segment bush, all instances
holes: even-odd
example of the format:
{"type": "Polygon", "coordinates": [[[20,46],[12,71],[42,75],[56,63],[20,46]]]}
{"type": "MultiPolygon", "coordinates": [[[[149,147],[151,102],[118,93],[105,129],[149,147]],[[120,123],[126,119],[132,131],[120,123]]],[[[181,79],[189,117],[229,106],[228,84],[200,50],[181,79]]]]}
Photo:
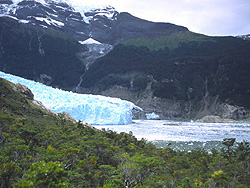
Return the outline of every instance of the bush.
{"type": "Polygon", "coordinates": [[[44,161],[40,161],[42,162],[33,163],[30,168],[26,173],[26,178],[22,179],[19,183],[15,184],[16,187],[34,187],[38,188],[49,187],[53,188],[62,187],[67,187],[68,183],[67,184],[67,179],[66,177],[68,173],[64,169],[64,165],[58,162],[54,162],[50,161],[51,162],[45,163],[44,161]]]}

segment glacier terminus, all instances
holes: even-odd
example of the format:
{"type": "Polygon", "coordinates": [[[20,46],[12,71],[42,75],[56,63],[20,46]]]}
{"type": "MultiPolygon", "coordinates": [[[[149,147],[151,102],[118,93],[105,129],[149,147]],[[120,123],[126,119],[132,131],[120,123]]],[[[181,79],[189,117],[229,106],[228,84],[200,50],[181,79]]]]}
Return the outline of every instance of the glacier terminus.
{"type": "Polygon", "coordinates": [[[115,125],[132,124],[132,109],[134,109],[142,111],[142,109],[131,102],[119,99],[120,98],[114,98],[97,95],[81,94],[60,90],[62,89],[53,88],[40,83],[2,72],[0,70],[0,77],[1,77],[16,84],[19,83],[26,86],[31,90],[34,95],[34,99],[40,101],[47,107],[53,111],[57,113],[67,112],[74,118],[77,120],[83,121],[93,125],[115,125]]]}

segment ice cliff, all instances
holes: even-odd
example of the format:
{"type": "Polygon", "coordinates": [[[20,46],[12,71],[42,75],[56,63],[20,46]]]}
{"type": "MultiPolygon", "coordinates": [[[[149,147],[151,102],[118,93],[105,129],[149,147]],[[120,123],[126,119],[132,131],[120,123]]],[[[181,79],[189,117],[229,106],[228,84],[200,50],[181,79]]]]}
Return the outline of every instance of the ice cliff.
{"type": "Polygon", "coordinates": [[[14,83],[19,83],[28,87],[32,91],[34,95],[34,99],[42,102],[45,106],[58,113],[62,113],[64,111],[68,113],[77,120],[85,121],[90,124],[96,125],[101,124],[128,124],[132,123],[132,109],[143,110],[139,107],[138,107],[131,102],[123,100],[116,98],[106,97],[98,95],[93,95],[79,94],[58,89],[53,88],[34,81],[29,80],[16,76],[4,73],[0,71],[0,77],[1,77],[14,83]]]}

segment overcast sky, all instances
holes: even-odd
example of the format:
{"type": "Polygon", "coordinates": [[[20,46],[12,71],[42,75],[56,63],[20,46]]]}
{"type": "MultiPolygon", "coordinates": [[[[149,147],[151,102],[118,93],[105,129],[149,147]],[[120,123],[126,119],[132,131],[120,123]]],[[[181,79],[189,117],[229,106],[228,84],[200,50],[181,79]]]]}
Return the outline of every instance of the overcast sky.
{"type": "Polygon", "coordinates": [[[208,35],[218,36],[225,35],[233,35],[250,34],[250,0],[69,0],[72,4],[83,5],[110,5],[116,8],[120,12],[128,12],[137,17],[148,20],[158,22],[168,22],[187,27],[191,31],[208,35]]]}

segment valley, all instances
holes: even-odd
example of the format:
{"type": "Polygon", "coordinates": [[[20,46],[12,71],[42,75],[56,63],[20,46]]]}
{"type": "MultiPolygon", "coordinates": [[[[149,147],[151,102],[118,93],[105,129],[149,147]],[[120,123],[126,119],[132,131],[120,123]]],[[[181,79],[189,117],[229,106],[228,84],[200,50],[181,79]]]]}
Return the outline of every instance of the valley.
{"type": "Polygon", "coordinates": [[[250,45],[249,34],[237,36],[209,36],[191,31],[186,27],[172,23],[154,22],[142,19],[127,12],[118,12],[112,5],[95,7],[82,5],[73,6],[70,0],[0,0],[0,177],[0,187],[9,188],[57,187],[73,188],[77,187],[106,188],[137,188],[160,187],[167,188],[208,187],[247,188],[250,184],[250,136],[250,83],[250,45]]]}
{"type": "Polygon", "coordinates": [[[9,73],[46,84],[55,87],[80,93],[95,94],[100,94],[129,100],[144,109],[144,114],[135,114],[135,118],[145,118],[145,114],[155,112],[163,119],[178,118],[198,119],[210,115],[216,115],[223,118],[244,119],[249,118],[250,101],[249,96],[250,89],[248,83],[250,79],[248,72],[250,65],[249,59],[250,43],[246,35],[235,37],[231,36],[213,37],[191,32],[185,27],[169,23],[157,23],[138,18],[126,12],[119,12],[110,6],[85,9],[79,7],[75,8],[63,1],[4,1],[0,2],[0,33],[0,45],[1,49],[0,60],[0,70],[9,73]],[[235,111],[228,111],[222,106],[231,106],[235,111]],[[227,115],[235,113],[239,115],[227,115]]]}

